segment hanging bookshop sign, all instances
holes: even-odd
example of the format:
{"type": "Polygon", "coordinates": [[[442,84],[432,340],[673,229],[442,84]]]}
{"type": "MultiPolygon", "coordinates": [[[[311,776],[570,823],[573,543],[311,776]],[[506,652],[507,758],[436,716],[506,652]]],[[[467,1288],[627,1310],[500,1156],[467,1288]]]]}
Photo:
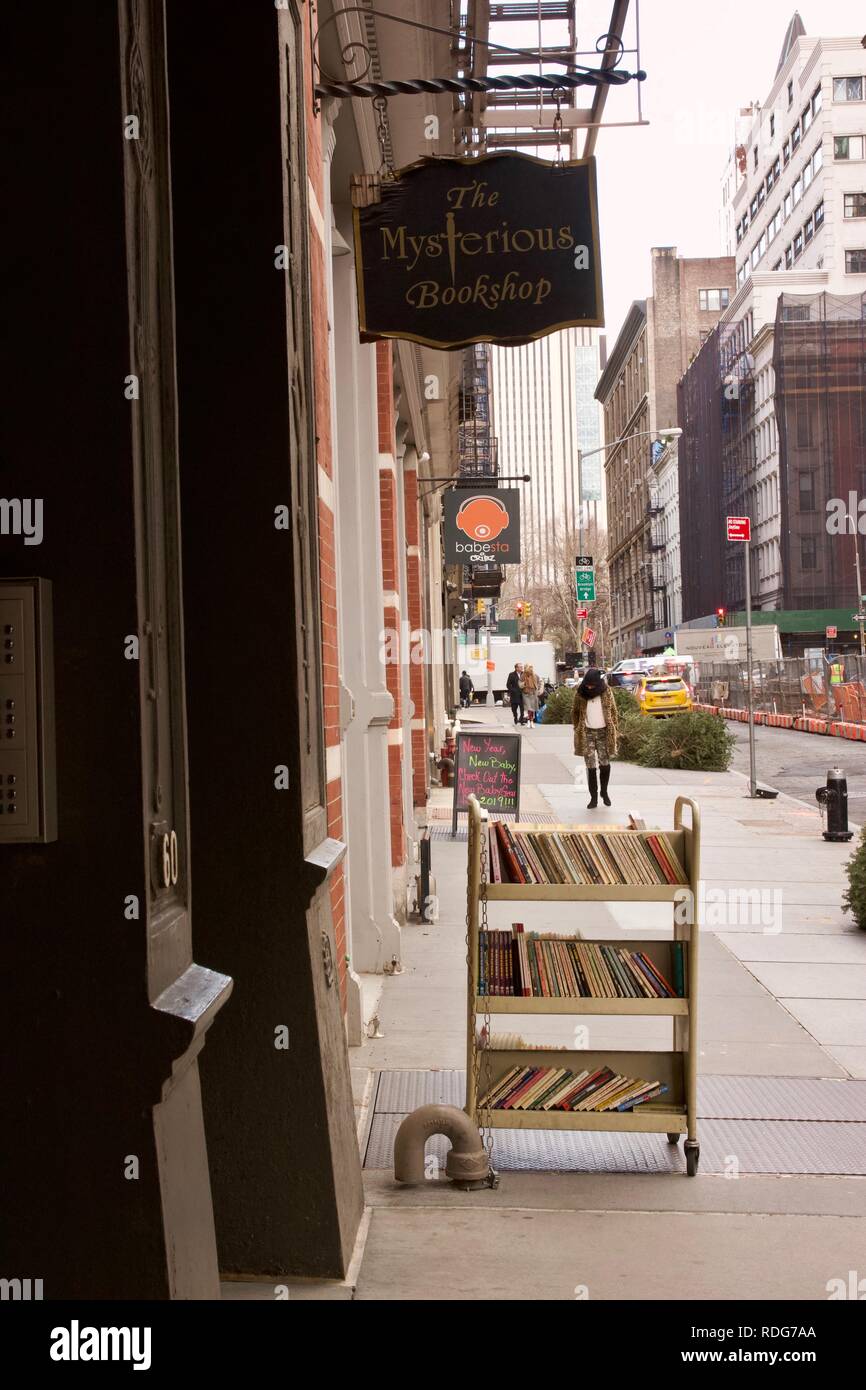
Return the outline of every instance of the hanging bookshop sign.
{"type": "Polygon", "coordinates": [[[477,733],[459,733],[457,739],[452,827],[452,836],[456,834],[458,812],[467,810],[470,796],[475,795],[481,807],[490,811],[519,813],[520,773],[520,735],[512,733],[495,734],[477,733]]]}
{"type": "Polygon", "coordinates": [[[444,544],[444,563],[465,565],[492,562],[515,564],[520,562],[520,491],[515,488],[488,488],[481,490],[454,487],[446,491],[443,498],[444,544]]]}
{"type": "Polygon", "coordinates": [[[575,325],[603,326],[603,316],[594,158],[557,164],[512,151],[475,158],[424,158],[396,172],[392,178],[357,176],[352,185],[360,339],[400,338],[451,351],[479,341],[514,346],[575,325]]]}

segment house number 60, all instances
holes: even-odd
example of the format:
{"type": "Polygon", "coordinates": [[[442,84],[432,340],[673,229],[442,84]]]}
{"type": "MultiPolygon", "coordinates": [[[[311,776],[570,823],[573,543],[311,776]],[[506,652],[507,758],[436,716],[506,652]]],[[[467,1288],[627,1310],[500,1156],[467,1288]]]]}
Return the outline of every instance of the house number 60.
{"type": "Polygon", "coordinates": [[[173,829],[170,833],[162,835],[162,877],[164,887],[176,885],[178,878],[178,843],[176,833],[173,829]]]}

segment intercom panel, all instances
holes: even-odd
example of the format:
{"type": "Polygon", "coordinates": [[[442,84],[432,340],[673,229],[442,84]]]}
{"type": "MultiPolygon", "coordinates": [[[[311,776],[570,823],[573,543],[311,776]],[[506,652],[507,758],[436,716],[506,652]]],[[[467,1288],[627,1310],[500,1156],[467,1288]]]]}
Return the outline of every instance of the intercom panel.
{"type": "Polygon", "coordinates": [[[52,601],[51,582],[40,578],[0,579],[0,843],[47,842],[56,840],[56,794],[52,601]]]}

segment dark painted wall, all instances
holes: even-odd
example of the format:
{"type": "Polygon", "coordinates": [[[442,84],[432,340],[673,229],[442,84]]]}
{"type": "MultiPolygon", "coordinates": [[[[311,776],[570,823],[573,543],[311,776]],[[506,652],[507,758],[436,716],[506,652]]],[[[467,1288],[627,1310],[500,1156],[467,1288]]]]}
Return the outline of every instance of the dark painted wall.
{"type": "Polygon", "coordinates": [[[161,1053],[146,992],[145,923],[124,920],[125,896],[144,894],[138,666],[123,659],[123,637],[137,628],[129,406],[122,385],[129,367],[117,13],[112,4],[55,7],[15,6],[6,16],[7,71],[3,99],[7,122],[8,254],[4,325],[9,339],[0,462],[0,496],[44,498],[46,538],[40,547],[0,535],[0,576],[42,574],[54,584],[59,839],[45,846],[0,846],[0,915],[6,971],[3,992],[4,1142],[12,1151],[4,1169],[0,1274],[44,1279],[45,1297],[163,1296],[167,1288],[150,1106],[160,1097],[161,1053]],[[140,1180],[123,1179],[127,1153],[141,1159],[140,1180]]]}
{"type": "Polygon", "coordinates": [[[312,886],[303,861],[291,533],[274,530],[274,507],[290,500],[285,282],[274,266],[274,247],[284,241],[280,102],[276,12],[266,5],[245,8],[242,22],[224,22],[227,6],[207,10],[171,0],[168,30],[175,243],[194,919],[196,955],[235,978],[234,997],[202,1054],[202,1083],[221,1268],[244,1273],[340,1274],[345,1266],[362,1203],[344,1039],[336,992],[323,986],[321,931],[328,928],[326,903],[307,915],[312,886]],[[291,791],[274,790],[274,766],[291,765],[291,791]],[[281,1024],[290,1030],[290,1050],[276,1050],[273,1031],[281,1024]]]}

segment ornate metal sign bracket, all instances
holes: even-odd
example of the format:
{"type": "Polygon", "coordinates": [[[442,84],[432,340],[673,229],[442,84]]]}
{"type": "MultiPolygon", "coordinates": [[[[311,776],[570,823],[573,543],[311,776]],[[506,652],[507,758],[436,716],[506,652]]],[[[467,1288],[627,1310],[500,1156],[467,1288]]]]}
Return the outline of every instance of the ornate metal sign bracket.
{"type": "MultiPolygon", "coordinates": [[[[311,60],[316,79],[313,91],[313,114],[319,115],[321,98],[327,96],[374,99],[400,94],[537,90],[555,92],[583,86],[622,85],[632,81],[642,82],[647,75],[640,68],[630,73],[617,66],[626,52],[635,53],[639,65],[639,48],[626,49],[619,34],[605,33],[598,37],[594,52],[600,56],[613,51],[615,60],[610,67],[592,67],[571,63],[566,58],[546,57],[546,63],[562,63],[566,70],[560,73],[531,73],[476,77],[443,77],[367,80],[373,64],[373,52],[359,39],[350,39],[341,49],[340,58],[346,69],[359,65],[363,69],[350,79],[341,79],[326,72],[318,59],[319,41],[324,30],[344,16],[355,14],[384,20],[448,38],[455,44],[466,41],[466,35],[459,30],[439,27],[378,10],[366,5],[351,5],[334,12],[311,34],[311,60]]],[[[509,54],[538,64],[539,53],[472,37],[468,42],[493,52],[509,54]]]]}

